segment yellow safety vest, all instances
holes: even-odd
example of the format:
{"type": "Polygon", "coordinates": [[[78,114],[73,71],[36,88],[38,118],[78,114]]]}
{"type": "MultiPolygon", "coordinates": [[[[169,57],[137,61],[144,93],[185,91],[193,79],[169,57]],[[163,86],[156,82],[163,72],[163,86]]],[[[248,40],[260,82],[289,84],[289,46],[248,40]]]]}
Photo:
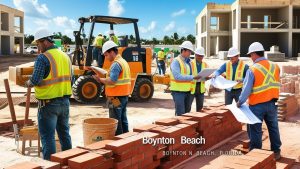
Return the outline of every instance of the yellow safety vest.
{"type": "MultiPolygon", "coordinates": [[[[242,81],[243,79],[243,74],[245,66],[245,65],[241,59],[240,61],[239,59],[238,64],[234,77],[235,77],[235,81],[239,80],[242,81]]],[[[231,80],[233,80],[233,69],[232,64],[229,60],[226,64],[226,79],[231,80]]],[[[233,89],[238,89],[243,87],[243,83],[240,83],[233,87],[233,89]]]]}
{"type": "Polygon", "coordinates": [[[102,47],[104,42],[104,37],[102,36],[97,36],[94,41],[93,45],[98,47],[102,47]]]}
{"type": "MultiPolygon", "coordinates": [[[[120,54],[118,54],[113,62],[115,62],[119,63],[122,68],[122,70],[119,75],[118,79],[114,85],[105,85],[105,92],[106,96],[127,96],[131,94],[131,77],[130,68],[127,62],[122,58],[120,54]]],[[[108,78],[110,75],[110,70],[109,73],[107,75],[108,78]]]]}
{"type": "Polygon", "coordinates": [[[48,59],[50,63],[50,71],[48,76],[44,79],[43,79],[39,85],[34,87],[35,91],[35,95],[37,99],[51,99],[65,96],[66,95],[70,95],[72,94],[71,83],[71,67],[72,65],[69,57],[63,52],[57,49],[50,49],[43,53],[48,59]]]}
{"type": "MultiPolygon", "coordinates": [[[[198,73],[196,59],[193,59],[191,63],[192,67],[192,71],[194,76],[196,76],[198,73]]],[[[195,93],[197,80],[193,80],[191,84],[192,85],[191,90],[191,94],[194,94],[195,93]]],[[[201,81],[200,89],[200,93],[205,93],[205,81],[203,81],[202,83],[201,81]]],[[[206,63],[202,61],[201,65],[201,69],[203,69],[208,67],[206,63]]]]}
{"type": "Polygon", "coordinates": [[[118,46],[119,44],[118,38],[114,35],[112,36],[111,37],[113,42],[117,44],[118,46]]]}
{"type": "Polygon", "coordinates": [[[163,51],[159,51],[158,54],[158,60],[165,60],[165,55],[163,51]]]}
{"type": "MultiPolygon", "coordinates": [[[[177,91],[186,92],[191,91],[191,81],[188,81],[176,80],[173,75],[172,70],[171,68],[170,79],[170,90],[173,91],[177,91]]],[[[184,62],[181,58],[181,56],[179,56],[174,59],[179,62],[180,68],[180,73],[183,75],[190,75],[190,68],[188,64],[184,62]]]]}

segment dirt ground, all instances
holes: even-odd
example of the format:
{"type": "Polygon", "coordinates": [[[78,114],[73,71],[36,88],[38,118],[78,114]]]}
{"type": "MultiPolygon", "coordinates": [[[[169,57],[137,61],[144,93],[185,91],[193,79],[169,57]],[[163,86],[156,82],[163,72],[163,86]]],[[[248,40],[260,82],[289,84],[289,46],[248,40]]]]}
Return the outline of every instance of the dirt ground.
{"type": "MultiPolygon", "coordinates": [[[[130,131],[132,131],[132,128],[138,126],[151,123],[158,119],[173,117],[175,113],[172,97],[169,93],[164,93],[163,90],[166,86],[155,84],[155,91],[153,97],[149,102],[143,103],[129,102],[127,109],[130,131]]],[[[81,104],[72,99],[71,98],[70,115],[71,134],[73,147],[83,145],[82,122],[85,118],[100,117],[108,117],[108,109],[106,108],[104,99],[100,99],[97,103],[91,104],[81,104]]],[[[300,151],[300,137],[299,133],[300,129],[300,114],[299,114],[289,119],[290,122],[279,122],[281,137],[283,143],[282,148],[282,153],[283,155],[295,158],[299,161],[300,151]]],[[[0,136],[0,157],[1,161],[0,168],[22,161],[36,160],[35,154],[24,156],[20,155],[15,151],[16,147],[13,139],[0,136]]],[[[35,58],[34,56],[6,56],[4,57],[0,56],[0,98],[6,98],[3,79],[8,78],[8,66],[14,66],[23,64],[23,66],[32,66],[35,58]]],[[[209,165],[216,164],[220,164],[219,157],[217,161],[215,160],[219,155],[215,156],[198,156],[177,168],[200,168],[205,166],[209,168],[209,165]]],[[[206,96],[204,106],[213,105],[217,103],[224,103],[224,91],[218,93],[214,93],[210,96],[206,96]]],[[[0,110],[0,122],[12,121],[11,119],[8,106],[5,108],[0,110]]],[[[11,92],[25,92],[23,93],[14,93],[13,96],[22,96],[27,91],[24,87],[17,86],[10,82],[11,92]]],[[[244,132],[234,140],[229,141],[225,146],[222,146],[217,149],[228,150],[232,148],[231,144],[235,144],[242,137],[247,137],[246,133],[244,132]]],[[[206,61],[210,67],[215,68],[219,67],[225,61],[216,59],[207,59],[206,61]]],[[[24,119],[25,105],[16,105],[15,109],[18,119],[24,119]]],[[[30,118],[36,121],[37,116],[37,105],[32,105],[30,108],[30,118]]],[[[295,61],[287,60],[287,62],[277,62],[279,66],[286,65],[299,65],[300,61],[295,61]]],[[[264,147],[269,149],[269,141],[267,138],[264,142],[264,147]]],[[[241,58],[251,65],[252,61],[248,58],[241,58]]],[[[195,111],[195,101],[192,106],[192,111],[195,111]]],[[[153,73],[155,70],[155,62],[153,62],[153,73]]],[[[226,158],[221,158],[221,160],[226,161],[226,158]]]]}

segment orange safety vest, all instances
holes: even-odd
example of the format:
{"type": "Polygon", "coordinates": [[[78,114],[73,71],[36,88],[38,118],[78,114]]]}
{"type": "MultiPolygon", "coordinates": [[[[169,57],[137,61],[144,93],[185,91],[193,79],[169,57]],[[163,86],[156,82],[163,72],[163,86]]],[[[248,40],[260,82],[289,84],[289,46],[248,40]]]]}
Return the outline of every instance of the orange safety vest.
{"type": "Polygon", "coordinates": [[[280,82],[279,83],[280,71],[279,66],[267,60],[263,60],[256,63],[252,66],[250,68],[254,75],[254,83],[251,94],[250,95],[248,101],[250,106],[251,105],[255,105],[261,103],[267,102],[273,99],[277,99],[279,98],[279,94],[280,82]]]}
{"type": "MultiPolygon", "coordinates": [[[[244,61],[239,60],[238,63],[236,71],[234,77],[235,77],[235,81],[240,80],[240,82],[243,78],[243,74],[245,66],[246,65],[242,62],[244,61]]],[[[231,80],[233,80],[233,75],[232,77],[233,71],[232,63],[229,60],[226,64],[226,79],[231,80]]],[[[234,89],[238,89],[243,87],[243,83],[241,83],[237,84],[237,85],[232,88],[234,89]]]]}
{"type": "MultiPolygon", "coordinates": [[[[131,94],[131,78],[130,69],[128,63],[118,54],[114,60],[113,63],[117,62],[120,66],[121,66],[122,70],[119,75],[118,79],[114,85],[105,85],[105,92],[106,96],[127,96],[131,94]]],[[[110,75],[110,70],[107,75],[108,78],[110,75]]],[[[111,67],[110,68],[111,70],[111,67]]]]}

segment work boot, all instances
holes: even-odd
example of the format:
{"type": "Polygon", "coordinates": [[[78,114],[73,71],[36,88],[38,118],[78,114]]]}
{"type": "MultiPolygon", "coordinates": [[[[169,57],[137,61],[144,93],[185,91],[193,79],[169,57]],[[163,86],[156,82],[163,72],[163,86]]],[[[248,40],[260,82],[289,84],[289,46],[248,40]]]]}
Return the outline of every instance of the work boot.
{"type": "Polygon", "coordinates": [[[281,158],[281,154],[280,151],[275,153],[274,152],[275,160],[279,160],[281,158]]]}

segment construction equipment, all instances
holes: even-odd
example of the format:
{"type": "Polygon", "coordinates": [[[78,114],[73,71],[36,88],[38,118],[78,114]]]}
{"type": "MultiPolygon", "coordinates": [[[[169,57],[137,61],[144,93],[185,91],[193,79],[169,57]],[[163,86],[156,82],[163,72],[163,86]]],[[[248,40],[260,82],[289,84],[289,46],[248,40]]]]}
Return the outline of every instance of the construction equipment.
{"type": "MultiPolygon", "coordinates": [[[[97,82],[92,76],[96,73],[88,67],[91,67],[92,57],[92,51],[93,47],[92,45],[94,29],[95,25],[99,23],[109,25],[109,30],[114,30],[115,25],[133,24],[136,44],[129,44],[132,46],[128,46],[127,37],[122,40],[119,47],[118,46],[119,53],[128,63],[130,67],[132,80],[131,78],[132,87],[131,92],[131,99],[135,101],[142,102],[147,101],[152,98],[154,90],[153,81],[153,77],[151,73],[152,52],[151,48],[143,48],[141,45],[138,27],[138,19],[106,16],[92,16],[88,17],[83,17],[79,18],[80,27],[78,31],[74,31],[75,41],[76,46],[75,49],[74,54],[71,58],[72,61],[75,80],[72,87],[74,97],[78,102],[85,103],[91,103],[97,101],[101,94],[103,95],[104,91],[104,85],[97,82]],[[87,22],[91,26],[89,35],[87,39],[88,40],[87,45],[83,45],[86,38],[86,36],[84,27],[87,22]]],[[[33,71],[33,67],[27,68],[23,67],[9,67],[9,79],[13,81],[18,85],[23,85],[29,78],[33,71]]],[[[104,60],[103,69],[108,70],[112,63],[105,59],[104,60]]],[[[105,30],[101,31],[105,33],[105,30]]]]}

